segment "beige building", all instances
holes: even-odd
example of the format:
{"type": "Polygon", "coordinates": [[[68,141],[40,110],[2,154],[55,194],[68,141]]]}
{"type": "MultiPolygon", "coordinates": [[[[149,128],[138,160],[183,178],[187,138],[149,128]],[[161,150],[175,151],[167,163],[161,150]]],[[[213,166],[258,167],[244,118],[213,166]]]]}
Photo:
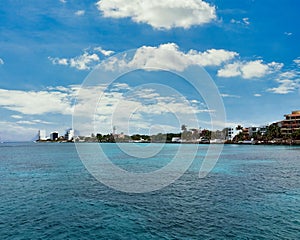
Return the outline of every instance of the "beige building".
{"type": "Polygon", "coordinates": [[[300,129],[300,110],[296,111],[294,111],[290,114],[284,115],[285,116],[285,120],[281,121],[281,133],[284,135],[289,135],[296,131],[300,129]]]}

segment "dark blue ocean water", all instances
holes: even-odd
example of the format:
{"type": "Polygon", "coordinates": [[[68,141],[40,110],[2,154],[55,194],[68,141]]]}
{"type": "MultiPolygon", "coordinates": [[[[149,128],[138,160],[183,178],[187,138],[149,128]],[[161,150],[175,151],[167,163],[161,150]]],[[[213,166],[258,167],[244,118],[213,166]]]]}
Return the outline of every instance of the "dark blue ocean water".
{"type": "MultiPolygon", "coordinates": [[[[225,146],[221,157],[213,171],[204,179],[197,178],[200,164],[207,149],[204,145],[200,147],[197,158],[187,172],[177,181],[165,188],[151,193],[137,194],[122,193],[109,188],[95,180],[84,167],[77,155],[74,144],[62,144],[6,143],[0,145],[0,239],[300,239],[300,148],[280,146],[225,146]]],[[[166,145],[163,152],[150,161],[134,159],[124,156],[114,144],[105,144],[104,148],[115,163],[125,169],[133,171],[152,171],[168,163],[176,145],[166,145]]],[[[189,144],[184,149],[189,153],[189,144]]]]}

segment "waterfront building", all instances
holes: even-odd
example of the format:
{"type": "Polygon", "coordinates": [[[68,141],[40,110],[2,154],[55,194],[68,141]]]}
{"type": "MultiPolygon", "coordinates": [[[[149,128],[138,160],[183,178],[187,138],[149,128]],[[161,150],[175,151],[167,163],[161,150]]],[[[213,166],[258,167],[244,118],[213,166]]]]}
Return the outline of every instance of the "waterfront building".
{"type": "Polygon", "coordinates": [[[55,141],[58,140],[59,136],[59,134],[56,130],[55,132],[51,132],[50,135],[50,139],[51,141],[55,141]]]}
{"type": "Polygon", "coordinates": [[[125,139],[125,134],[123,132],[119,134],[114,133],[116,134],[113,134],[114,138],[117,139],[125,139]]]}
{"type": "Polygon", "coordinates": [[[279,125],[281,128],[281,134],[284,136],[289,135],[300,129],[300,110],[296,110],[298,111],[294,111],[290,114],[288,114],[284,115],[285,119],[286,120],[281,121],[281,123],[279,123],[279,125]]]}
{"type": "Polygon", "coordinates": [[[250,127],[248,128],[249,136],[251,137],[255,134],[261,133],[259,134],[264,135],[265,135],[267,131],[268,126],[264,125],[265,126],[255,127],[250,127]]]}
{"type": "Polygon", "coordinates": [[[259,129],[262,135],[265,135],[267,132],[269,125],[264,125],[259,127],[261,128],[259,129]]]}
{"type": "Polygon", "coordinates": [[[40,141],[44,141],[47,140],[46,134],[46,130],[39,130],[38,134],[38,138],[40,141]]]}
{"type": "Polygon", "coordinates": [[[74,139],[74,129],[68,129],[66,133],[65,138],[66,140],[71,141],[74,139]]]}
{"type": "Polygon", "coordinates": [[[243,128],[242,131],[243,135],[245,136],[249,136],[249,128],[243,128]]]}
{"type": "Polygon", "coordinates": [[[237,129],[233,127],[229,127],[227,128],[226,129],[226,140],[232,141],[234,137],[240,133],[241,131],[242,130],[237,130],[237,129]]]}

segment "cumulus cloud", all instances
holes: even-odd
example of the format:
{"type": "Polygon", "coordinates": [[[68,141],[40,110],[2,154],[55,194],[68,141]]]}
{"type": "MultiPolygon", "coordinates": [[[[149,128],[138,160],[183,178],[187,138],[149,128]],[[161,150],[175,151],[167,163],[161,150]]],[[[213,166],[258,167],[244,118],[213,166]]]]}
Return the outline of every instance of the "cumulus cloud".
{"type": "Polygon", "coordinates": [[[280,70],[283,66],[283,64],[281,63],[273,62],[269,63],[265,63],[261,60],[255,60],[253,61],[239,61],[225,65],[222,69],[218,70],[217,75],[220,77],[224,77],[226,78],[231,77],[235,77],[240,76],[245,79],[249,79],[262,77],[280,70]]]}
{"type": "Polygon", "coordinates": [[[48,57],[48,58],[52,63],[53,64],[58,65],[62,65],[69,66],[75,68],[79,70],[88,70],[93,66],[100,61],[100,60],[99,56],[95,53],[89,53],[85,51],[82,55],[72,58],[68,59],[66,58],[48,57]]]}
{"type": "MultiPolygon", "coordinates": [[[[237,52],[225,50],[226,49],[210,49],[202,52],[192,49],[183,52],[176,43],[168,43],[157,46],[142,46],[135,51],[133,58],[129,60],[121,59],[118,57],[111,57],[109,61],[105,63],[107,68],[111,69],[124,67],[135,68],[160,68],[170,70],[184,71],[187,67],[194,65],[206,67],[207,66],[219,66],[233,59],[239,55],[237,52]]],[[[100,60],[99,56],[95,53],[95,51],[106,57],[111,55],[115,52],[110,50],[105,50],[101,47],[96,47],[91,50],[86,50],[82,55],[72,58],[59,58],[47,57],[53,64],[73,67],[79,70],[88,70],[97,64],[100,60]]]]}
{"type": "Polygon", "coordinates": [[[99,55],[96,53],[99,53],[106,57],[110,56],[115,52],[110,50],[105,50],[101,47],[96,47],[92,49],[90,48],[85,49],[83,54],[72,58],[68,58],[48,57],[48,59],[55,65],[60,65],[69,66],[75,68],[79,70],[89,70],[93,67],[99,63],[100,59],[99,55]]]}
{"type": "Polygon", "coordinates": [[[202,0],[186,0],[182,1],[174,0],[163,0],[165,1],[157,0],[133,0],[129,1],[119,0],[99,0],[96,4],[99,11],[101,11],[104,17],[115,18],[130,18],[137,23],[146,23],[157,29],[170,29],[176,27],[181,27],[186,29],[192,26],[205,24],[211,22],[216,19],[216,11],[215,7],[202,0]]]}
{"type": "Polygon", "coordinates": [[[1,57],[0,60],[0,65],[4,64],[4,61],[1,57]]]}
{"type": "Polygon", "coordinates": [[[157,47],[145,46],[140,48],[135,52],[134,56],[130,61],[122,60],[113,57],[105,66],[110,69],[126,67],[135,68],[160,68],[170,70],[184,71],[188,67],[192,65],[205,66],[218,66],[232,59],[238,55],[238,53],[221,49],[211,49],[204,52],[200,52],[195,50],[190,50],[186,52],[181,51],[178,46],[174,43],[169,43],[165,44],[162,44],[157,47]]]}
{"type": "Polygon", "coordinates": [[[91,64],[96,63],[94,62],[99,62],[100,59],[99,58],[97,54],[93,53],[94,54],[90,54],[86,52],[82,55],[74,58],[71,58],[69,61],[70,66],[78,69],[79,70],[86,70],[90,69],[91,64]]]}
{"type": "Polygon", "coordinates": [[[84,10],[79,10],[75,12],[75,15],[78,16],[82,16],[86,13],[85,12],[84,10]]]}
{"type": "Polygon", "coordinates": [[[217,71],[219,72],[216,74],[220,77],[224,77],[228,78],[229,77],[234,77],[239,76],[243,73],[241,73],[240,68],[239,70],[241,64],[239,62],[235,62],[235,63],[228,64],[223,68],[217,71]]]}

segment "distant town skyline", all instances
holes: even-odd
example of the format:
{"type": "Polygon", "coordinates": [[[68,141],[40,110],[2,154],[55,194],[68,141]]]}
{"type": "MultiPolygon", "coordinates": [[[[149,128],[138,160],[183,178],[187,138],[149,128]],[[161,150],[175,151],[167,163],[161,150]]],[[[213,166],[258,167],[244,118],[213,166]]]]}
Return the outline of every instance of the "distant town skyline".
{"type": "MultiPolygon", "coordinates": [[[[216,84],[223,99],[227,117],[227,126],[257,126],[264,125],[284,119],[284,115],[300,109],[300,35],[298,11],[300,3],[292,0],[264,1],[247,0],[237,1],[208,0],[164,1],[153,0],[150,4],[144,1],[98,0],[76,1],[71,0],[37,1],[10,1],[0,4],[0,122],[0,141],[31,140],[40,128],[50,132],[54,130],[63,132],[72,126],[72,113],[76,97],[82,83],[96,65],[114,55],[135,48],[133,65],[137,66],[153,66],[171,70],[179,70],[192,66],[204,67],[216,84]]],[[[152,76],[157,84],[172,83],[173,88],[189,101],[190,109],[185,106],[178,96],[169,95],[157,88],[146,86],[150,78],[143,73],[138,72],[115,82],[110,89],[94,89],[98,95],[102,95],[102,114],[99,118],[99,132],[109,132],[112,128],[112,123],[107,121],[107,116],[113,113],[120,102],[138,110],[132,117],[131,133],[137,132],[148,133],[149,126],[154,126],[152,131],[157,132],[163,128],[167,131],[181,130],[174,116],[179,112],[188,116],[191,110],[195,111],[202,127],[209,127],[209,114],[213,112],[200,97],[195,94],[176,77],[163,73],[152,76]],[[176,109],[173,115],[165,109],[176,109]]],[[[119,116],[116,126],[119,131],[127,131],[125,121],[119,116]]],[[[187,117],[186,123],[190,127],[197,127],[187,117]]],[[[127,110],[119,108],[120,116],[127,110]]],[[[90,100],[88,94],[84,100],[90,100]]]]}
{"type": "Polygon", "coordinates": [[[46,130],[42,129],[38,131],[37,140],[41,142],[47,141],[62,142],[62,141],[67,142],[73,141],[74,142],[140,142],[174,142],[179,143],[183,142],[190,143],[207,143],[208,141],[211,143],[236,143],[245,141],[247,143],[257,141],[257,143],[264,144],[274,143],[279,144],[293,144],[291,143],[299,144],[300,138],[300,110],[297,110],[285,115],[285,119],[268,125],[252,126],[241,126],[241,125],[226,127],[225,128],[212,131],[210,129],[194,128],[188,128],[187,124],[182,124],[178,132],[163,132],[148,134],[141,134],[137,132],[128,136],[123,132],[117,133],[116,130],[117,130],[116,126],[112,126],[112,131],[108,133],[98,132],[92,132],[91,134],[87,135],[80,134],[78,130],[70,128],[66,130],[65,134],[61,134],[56,131],[51,131],[47,137],[46,130]],[[292,140],[295,142],[290,142],[287,140],[292,140]]]}

